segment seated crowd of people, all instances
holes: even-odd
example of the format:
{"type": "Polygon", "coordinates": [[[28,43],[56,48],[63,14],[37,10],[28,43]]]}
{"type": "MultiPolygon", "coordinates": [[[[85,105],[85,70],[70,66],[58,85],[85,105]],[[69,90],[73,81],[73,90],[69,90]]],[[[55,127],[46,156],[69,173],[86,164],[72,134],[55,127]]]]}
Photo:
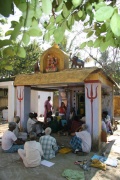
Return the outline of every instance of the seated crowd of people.
{"type": "Polygon", "coordinates": [[[21,132],[20,125],[20,118],[17,116],[15,117],[13,122],[9,122],[8,129],[8,130],[4,132],[2,139],[2,148],[3,152],[9,153],[18,152],[19,155],[23,162],[26,168],[27,167],[35,167],[40,165],[42,157],[44,159],[50,159],[54,157],[58,151],[59,147],[56,140],[52,135],[51,137],[51,132],[59,132],[63,133],[68,132],[68,134],[72,136],[70,143],[71,148],[75,151],[80,151],[84,152],[89,153],[91,149],[91,136],[89,132],[87,131],[87,127],[85,124],[85,118],[84,116],[81,120],[80,117],[75,114],[74,108],[72,108],[70,112],[70,115],[68,120],[66,120],[66,118],[65,114],[62,114],[56,113],[54,117],[52,116],[52,112],[47,113],[46,123],[37,120],[37,113],[29,113],[29,117],[27,123],[27,132],[21,132]]]}
{"type": "MultiPolygon", "coordinates": [[[[29,113],[29,117],[27,123],[27,132],[21,132],[20,125],[20,118],[19,116],[15,116],[14,121],[9,123],[8,128],[8,130],[4,132],[2,139],[2,148],[3,152],[8,153],[18,152],[19,155],[23,162],[26,168],[27,167],[35,167],[40,165],[41,161],[42,158],[46,159],[50,159],[54,157],[58,151],[59,147],[56,140],[52,135],[51,137],[51,132],[56,133],[61,133],[61,135],[66,135],[66,131],[70,136],[71,134],[71,138],[70,145],[74,152],[78,151],[88,153],[91,151],[91,135],[87,130],[88,127],[85,123],[85,116],[82,117],[82,118],[76,115],[74,108],[71,108],[68,120],[66,118],[66,110],[64,106],[61,102],[61,106],[58,113],[57,111],[54,117],[52,115],[52,111],[49,111],[46,115],[46,120],[47,121],[43,122],[38,121],[37,117],[37,113],[29,113]]],[[[107,133],[113,134],[111,121],[107,111],[103,111],[102,116],[102,141],[106,142],[107,140],[107,133]]]]}

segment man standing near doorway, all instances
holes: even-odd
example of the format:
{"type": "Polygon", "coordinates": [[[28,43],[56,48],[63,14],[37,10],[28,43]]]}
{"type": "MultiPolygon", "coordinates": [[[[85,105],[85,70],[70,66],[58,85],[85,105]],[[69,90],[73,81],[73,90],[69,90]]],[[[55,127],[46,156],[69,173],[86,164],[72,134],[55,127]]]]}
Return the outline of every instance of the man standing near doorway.
{"type": "Polygon", "coordinates": [[[48,99],[45,101],[44,106],[44,121],[46,124],[47,117],[47,113],[51,111],[52,111],[53,105],[52,107],[51,96],[48,96],[48,99]]]}

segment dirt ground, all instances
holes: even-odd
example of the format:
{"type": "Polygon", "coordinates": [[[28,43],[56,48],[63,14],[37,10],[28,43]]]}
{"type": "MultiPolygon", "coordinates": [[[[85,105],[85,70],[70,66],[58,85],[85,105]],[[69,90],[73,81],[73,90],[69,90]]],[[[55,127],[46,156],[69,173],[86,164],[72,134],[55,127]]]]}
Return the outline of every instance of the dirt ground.
{"type": "MultiPolygon", "coordinates": [[[[74,162],[86,159],[88,162],[94,154],[101,154],[101,151],[97,152],[90,152],[89,155],[84,156],[80,156],[76,154],[71,153],[65,154],[58,153],[55,158],[54,158],[49,161],[55,163],[52,167],[48,167],[41,165],[39,167],[33,168],[25,168],[17,153],[9,154],[3,153],[0,145],[0,180],[39,180],[37,179],[44,180],[64,180],[67,178],[62,177],[62,174],[65,169],[68,169],[82,171],[84,170],[78,165],[75,165],[74,162]]],[[[84,179],[87,180],[120,180],[120,123],[117,130],[113,132],[115,133],[112,135],[108,136],[108,142],[103,149],[105,150],[105,155],[106,157],[115,158],[119,161],[117,167],[115,167],[107,166],[107,167],[106,171],[91,167],[89,171],[84,171],[84,179]]],[[[56,138],[59,145],[64,145],[65,147],[69,147],[70,136],[60,136],[56,134],[52,135],[56,138]]],[[[3,132],[7,129],[8,123],[3,123],[5,124],[0,124],[0,137],[2,137],[3,132]]]]}

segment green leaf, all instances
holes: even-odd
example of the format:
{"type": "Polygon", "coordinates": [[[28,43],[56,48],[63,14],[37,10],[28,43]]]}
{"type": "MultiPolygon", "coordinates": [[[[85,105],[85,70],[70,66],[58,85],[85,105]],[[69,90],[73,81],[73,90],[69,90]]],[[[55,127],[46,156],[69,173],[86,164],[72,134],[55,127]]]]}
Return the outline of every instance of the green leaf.
{"type": "Polygon", "coordinates": [[[95,16],[95,17],[97,21],[101,21],[108,20],[110,18],[111,18],[112,15],[114,11],[114,8],[110,6],[104,6],[100,8],[96,11],[95,16]]]}
{"type": "Polygon", "coordinates": [[[94,48],[100,47],[101,39],[100,37],[96,39],[94,43],[94,48]]]}
{"type": "Polygon", "coordinates": [[[60,12],[64,3],[63,0],[58,0],[58,7],[56,9],[57,13],[59,10],[60,12]]]}
{"type": "Polygon", "coordinates": [[[7,40],[0,40],[0,48],[2,48],[3,47],[11,44],[11,40],[5,39],[7,40]]]}
{"type": "Polygon", "coordinates": [[[108,31],[106,35],[106,41],[108,41],[111,37],[112,39],[113,33],[108,31]]]}
{"type": "Polygon", "coordinates": [[[8,36],[12,34],[13,30],[8,30],[5,34],[5,36],[8,36]]]}
{"type": "Polygon", "coordinates": [[[44,13],[49,15],[52,11],[52,1],[50,0],[42,0],[42,9],[44,13]]]}
{"type": "Polygon", "coordinates": [[[81,5],[83,0],[72,0],[72,5],[73,3],[74,7],[77,7],[81,5]]]}
{"type": "Polygon", "coordinates": [[[74,13],[74,17],[75,21],[79,21],[80,19],[80,18],[77,13],[74,13]]]}
{"type": "Polygon", "coordinates": [[[17,54],[19,57],[24,58],[26,57],[26,52],[24,48],[23,47],[19,47],[17,54]]]}
{"type": "Polygon", "coordinates": [[[101,7],[106,6],[105,2],[101,2],[97,4],[96,3],[96,2],[92,4],[95,8],[95,10],[97,10],[101,7]]]}
{"type": "Polygon", "coordinates": [[[24,39],[22,39],[24,44],[27,45],[28,45],[28,44],[30,40],[30,36],[26,33],[24,33],[23,38],[24,39]]]}
{"type": "Polygon", "coordinates": [[[6,69],[4,70],[12,71],[13,69],[13,67],[9,65],[8,67],[8,65],[4,67],[6,69]]]}
{"type": "Polygon", "coordinates": [[[82,49],[86,46],[86,42],[84,42],[80,45],[80,49],[82,49]]]}
{"type": "Polygon", "coordinates": [[[56,23],[58,23],[62,21],[63,20],[63,16],[60,14],[61,15],[57,16],[56,21],[56,23]]]}
{"type": "Polygon", "coordinates": [[[29,13],[27,15],[27,19],[31,19],[34,15],[34,10],[30,9],[29,8],[28,12],[24,11],[26,12],[23,12],[23,16],[26,20],[26,13],[29,13]]]}
{"type": "Polygon", "coordinates": [[[84,29],[83,32],[87,33],[91,32],[91,28],[86,28],[88,29],[84,29]]]}
{"type": "Polygon", "coordinates": [[[48,30],[49,30],[54,28],[54,23],[51,23],[47,25],[46,28],[48,30]]]}
{"type": "Polygon", "coordinates": [[[64,23],[63,25],[54,31],[54,36],[56,44],[57,43],[59,43],[63,40],[64,36],[65,29],[66,27],[64,23]]]}
{"type": "Polygon", "coordinates": [[[33,27],[38,26],[38,22],[34,17],[32,20],[32,25],[33,27]]]}
{"type": "Polygon", "coordinates": [[[6,48],[3,50],[3,53],[4,57],[7,56],[14,56],[15,54],[13,47],[10,46],[6,48]]]}
{"type": "Polygon", "coordinates": [[[21,2],[23,3],[20,3],[17,7],[20,11],[25,12],[27,11],[27,4],[28,3],[29,6],[30,2],[29,4],[27,1],[27,3],[25,2],[21,2]]]}
{"type": "Polygon", "coordinates": [[[0,0],[0,14],[1,14],[5,17],[9,17],[10,14],[14,14],[14,11],[13,0],[0,0]]]}
{"type": "Polygon", "coordinates": [[[62,13],[65,18],[67,18],[69,16],[70,12],[67,8],[65,4],[64,3],[63,9],[63,13],[62,13]]]}
{"type": "Polygon", "coordinates": [[[83,12],[83,16],[81,17],[81,21],[85,21],[87,14],[85,11],[81,11],[83,12]]]}
{"type": "Polygon", "coordinates": [[[52,24],[53,22],[54,24],[55,20],[54,16],[51,16],[50,21],[52,24]]]}
{"type": "Polygon", "coordinates": [[[70,15],[67,22],[67,26],[69,30],[72,30],[72,26],[73,26],[75,21],[74,16],[75,15],[71,15],[71,17],[70,15]]]}
{"type": "Polygon", "coordinates": [[[88,38],[93,35],[93,33],[95,32],[91,31],[87,34],[87,38],[88,38]]]}
{"type": "Polygon", "coordinates": [[[55,28],[51,29],[49,31],[50,36],[54,34],[55,28]]]}
{"type": "MultiPolygon", "coordinates": [[[[110,46],[115,47],[116,45],[116,40],[113,39],[115,38],[111,38],[107,41],[105,41],[109,44],[107,45],[110,46]]],[[[119,45],[120,40],[118,43],[119,45]]]]}
{"type": "Polygon", "coordinates": [[[89,47],[93,47],[93,41],[91,40],[87,42],[87,46],[89,47]]]}
{"type": "Polygon", "coordinates": [[[116,36],[120,36],[120,15],[116,13],[112,16],[110,23],[110,26],[112,31],[116,36]]]}
{"type": "Polygon", "coordinates": [[[101,33],[101,29],[98,27],[96,30],[95,35],[99,37],[101,33]]]}
{"type": "Polygon", "coordinates": [[[106,32],[106,25],[104,23],[101,27],[101,33],[106,32]]]}
{"type": "Polygon", "coordinates": [[[88,21],[84,23],[84,26],[87,26],[89,23],[89,21],[88,21]]]}
{"type": "Polygon", "coordinates": [[[78,12],[78,16],[81,18],[83,16],[83,12],[81,10],[78,12]]]}
{"type": "Polygon", "coordinates": [[[19,24],[17,24],[13,31],[11,35],[11,40],[16,40],[17,37],[20,33],[21,25],[19,24]]]}
{"type": "Polygon", "coordinates": [[[42,34],[42,33],[39,27],[33,27],[35,28],[30,28],[28,32],[29,35],[32,36],[41,36],[42,34]]]}
{"type": "Polygon", "coordinates": [[[16,21],[11,21],[11,28],[15,28],[17,24],[20,24],[16,21]]]}
{"type": "Polygon", "coordinates": [[[41,17],[42,13],[42,11],[40,7],[37,7],[35,13],[34,11],[34,16],[39,19],[41,17]]]}
{"type": "Polygon", "coordinates": [[[104,52],[108,47],[108,42],[103,42],[105,43],[101,43],[100,48],[101,52],[104,52]]]}
{"type": "Polygon", "coordinates": [[[46,34],[45,32],[44,39],[45,41],[49,42],[50,38],[50,33],[48,31],[46,34]]]}
{"type": "Polygon", "coordinates": [[[28,17],[26,21],[26,25],[24,26],[29,27],[32,25],[32,18],[30,17],[28,17]]]}
{"type": "Polygon", "coordinates": [[[74,16],[70,15],[72,16],[69,16],[68,21],[68,26],[72,26],[74,23],[74,16]]]}

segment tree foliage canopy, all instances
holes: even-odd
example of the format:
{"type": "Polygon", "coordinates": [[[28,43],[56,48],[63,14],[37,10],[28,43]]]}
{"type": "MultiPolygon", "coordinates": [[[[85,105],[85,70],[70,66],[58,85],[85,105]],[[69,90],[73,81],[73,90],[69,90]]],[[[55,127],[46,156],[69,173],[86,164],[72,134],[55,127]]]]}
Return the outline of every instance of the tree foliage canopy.
{"type": "Polygon", "coordinates": [[[40,57],[43,52],[40,48],[38,43],[34,42],[36,41],[32,42],[32,43],[27,46],[29,47],[24,47],[26,53],[26,57],[24,59],[23,57],[14,55],[15,56],[10,56],[5,59],[3,55],[4,51],[4,48],[3,51],[0,51],[1,55],[0,53],[0,78],[6,78],[14,76],[21,73],[21,74],[24,73],[30,73],[34,72],[34,67],[36,62],[38,62],[40,57]]]}
{"type": "Polygon", "coordinates": [[[4,56],[12,56],[16,55],[22,58],[26,57],[26,52],[24,46],[28,45],[30,41],[30,37],[43,36],[44,40],[49,41],[50,37],[53,35],[56,43],[61,43],[64,38],[64,34],[66,30],[71,31],[72,27],[77,20],[83,23],[85,28],[84,32],[86,32],[86,41],[81,44],[81,48],[83,48],[87,45],[90,47],[96,47],[94,48],[100,47],[100,51],[104,51],[110,46],[115,47],[119,47],[120,37],[120,17],[118,9],[119,4],[117,4],[117,0],[95,0],[97,1],[92,0],[86,1],[88,0],[9,0],[0,1],[0,13],[5,17],[9,17],[10,14],[14,14],[14,7],[16,6],[21,12],[21,17],[19,18],[19,22],[15,21],[11,21],[11,28],[5,33],[6,39],[0,41],[0,48],[5,47],[4,56]],[[43,15],[47,15],[50,19],[43,21],[42,25],[44,29],[44,31],[39,27],[39,23],[43,20],[43,15]],[[20,38],[20,42],[19,47],[14,46],[15,43],[19,36],[20,38]],[[89,40],[93,35],[96,40],[89,40]]]}

